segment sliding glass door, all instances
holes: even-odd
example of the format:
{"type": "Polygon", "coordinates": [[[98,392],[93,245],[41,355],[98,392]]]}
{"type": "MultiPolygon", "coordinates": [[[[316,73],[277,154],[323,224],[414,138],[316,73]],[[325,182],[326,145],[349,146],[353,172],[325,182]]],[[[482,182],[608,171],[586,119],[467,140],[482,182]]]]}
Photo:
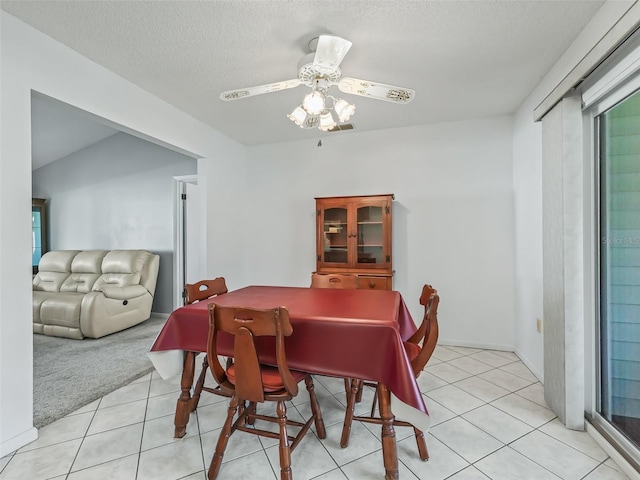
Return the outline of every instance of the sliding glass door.
{"type": "Polygon", "coordinates": [[[596,117],[599,160],[599,313],[598,338],[599,363],[597,411],[613,428],[622,437],[636,446],[640,446],[640,91],[632,94],[596,117]]]}

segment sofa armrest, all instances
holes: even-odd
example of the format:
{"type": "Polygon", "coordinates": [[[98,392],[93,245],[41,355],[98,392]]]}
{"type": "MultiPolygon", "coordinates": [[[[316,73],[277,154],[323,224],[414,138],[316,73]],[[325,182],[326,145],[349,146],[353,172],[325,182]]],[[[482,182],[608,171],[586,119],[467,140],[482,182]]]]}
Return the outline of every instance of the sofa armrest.
{"type": "Polygon", "coordinates": [[[127,300],[139,297],[150,293],[141,285],[129,285],[124,287],[110,286],[105,285],[99,289],[103,293],[105,297],[118,300],[127,300]]]}

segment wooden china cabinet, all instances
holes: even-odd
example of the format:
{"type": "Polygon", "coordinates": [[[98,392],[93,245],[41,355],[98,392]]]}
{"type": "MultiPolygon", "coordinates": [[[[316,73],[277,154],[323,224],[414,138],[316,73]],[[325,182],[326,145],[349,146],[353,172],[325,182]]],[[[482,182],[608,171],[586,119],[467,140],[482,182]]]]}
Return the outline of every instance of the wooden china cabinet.
{"type": "Polygon", "coordinates": [[[359,289],[391,290],[393,274],[392,263],[392,206],[393,194],[370,196],[351,196],[316,198],[317,273],[323,274],[332,273],[349,273],[358,274],[359,289]]]}

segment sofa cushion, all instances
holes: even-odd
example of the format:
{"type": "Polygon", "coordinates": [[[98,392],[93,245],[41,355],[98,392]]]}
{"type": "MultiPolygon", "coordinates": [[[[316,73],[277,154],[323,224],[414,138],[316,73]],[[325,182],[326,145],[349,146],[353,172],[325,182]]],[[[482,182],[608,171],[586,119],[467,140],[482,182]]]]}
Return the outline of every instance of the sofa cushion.
{"type": "Polygon", "coordinates": [[[70,274],[67,272],[44,272],[40,271],[33,279],[33,290],[36,291],[55,292],[59,292],[60,288],[64,281],[70,274]]]}
{"type": "Polygon", "coordinates": [[[120,287],[124,287],[130,285],[135,285],[140,283],[141,273],[147,260],[151,254],[149,252],[141,250],[114,250],[108,252],[103,259],[101,268],[103,273],[97,280],[92,289],[94,291],[100,291],[103,286],[107,285],[120,287]]]}
{"type": "Polygon", "coordinates": [[[71,272],[71,265],[74,258],[80,252],[77,250],[60,250],[58,251],[51,251],[44,254],[39,262],[39,270],[54,272],[71,272]]]}
{"type": "Polygon", "coordinates": [[[102,272],[101,268],[104,258],[107,254],[107,251],[103,250],[90,250],[88,251],[80,251],[73,259],[70,271],[73,273],[91,273],[98,274],[102,272]]]}
{"type": "Polygon", "coordinates": [[[74,258],[79,252],[75,250],[66,250],[62,251],[53,251],[45,253],[40,260],[39,265],[39,273],[33,278],[33,290],[40,291],[55,292],[59,291],[62,284],[69,275],[71,271],[71,265],[74,258]]]}
{"type": "Polygon", "coordinates": [[[73,259],[71,265],[71,273],[64,281],[60,288],[60,292],[70,292],[87,293],[91,291],[96,281],[100,275],[102,262],[107,252],[103,250],[94,250],[90,251],[80,251],[73,259]]]}
{"type": "Polygon", "coordinates": [[[40,310],[40,314],[41,322],[46,325],[54,325],[79,328],[81,304],[86,294],[80,293],[58,293],[57,295],[49,297],[42,302],[40,310]]]}
{"type": "Polygon", "coordinates": [[[141,272],[148,258],[151,254],[147,251],[143,250],[112,250],[106,254],[102,262],[101,272],[106,273],[137,273],[141,272]]]}
{"type": "Polygon", "coordinates": [[[32,300],[33,306],[33,323],[41,323],[40,311],[42,303],[47,299],[59,294],[57,292],[32,291],[33,302],[32,300]]]}
{"type": "Polygon", "coordinates": [[[70,292],[87,293],[91,291],[100,275],[96,273],[71,273],[64,281],[60,287],[60,292],[70,292]]]}

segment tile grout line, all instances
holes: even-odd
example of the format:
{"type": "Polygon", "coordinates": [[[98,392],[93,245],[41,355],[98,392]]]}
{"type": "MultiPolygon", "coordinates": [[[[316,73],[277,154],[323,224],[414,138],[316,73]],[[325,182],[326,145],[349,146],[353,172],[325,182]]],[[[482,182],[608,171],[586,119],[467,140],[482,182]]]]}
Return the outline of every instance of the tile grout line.
{"type": "MultiPolygon", "coordinates": [[[[521,360],[514,360],[506,364],[500,366],[486,365],[490,367],[490,370],[476,374],[450,363],[451,362],[461,358],[470,358],[475,361],[481,363],[486,363],[481,360],[470,357],[473,355],[483,351],[491,351],[489,350],[481,350],[462,354],[453,350],[449,350],[459,355],[449,360],[442,360],[438,359],[440,363],[435,365],[445,364],[469,374],[469,376],[452,382],[424,370],[438,380],[444,382],[444,385],[432,389],[421,391],[420,394],[426,396],[430,402],[434,402],[443,408],[452,412],[453,416],[437,424],[442,425],[454,420],[462,420],[468,423],[481,432],[496,440],[500,446],[495,450],[486,454],[476,460],[472,463],[468,461],[463,457],[453,448],[433,434],[431,436],[464,461],[465,466],[451,473],[447,473],[439,478],[446,479],[454,478],[461,472],[472,467],[479,470],[484,475],[486,474],[476,466],[480,462],[506,447],[531,462],[538,467],[559,478],[564,478],[561,477],[525,454],[520,452],[513,447],[514,443],[535,432],[542,434],[554,441],[559,442],[573,451],[593,461],[595,466],[579,478],[585,480],[597,470],[608,462],[611,457],[607,456],[602,460],[595,458],[579,449],[575,446],[540,429],[558,420],[557,416],[547,420],[535,427],[531,425],[514,415],[493,404],[495,402],[513,395],[519,399],[524,400],[547,410],[551,410],[545,405],[543,405],[527,397],[522,394],[523,390],[530,388],[535,385],[542,384],[539,380],[532,381],[531,379],[503,369],[513,364],[517,370],[521,364],[526,368],[521,360]],[[508,417],[523,423],[532,430],[511,439],[505,443],[464,417],[465,415],[486,406],[490,406],[508,417]],[[482,404],[458,414],[458,413],[451,411],[446,402],[442,403],[430,397],[428,393],[446,386],[453,386],[465,394],[477,400],[482,404]],[[507,392],[489,401],[484,400],[475,394],[460,388],[457,384],[469,379],[476,379],[481,380],[495,387],[503,389],[507,392]],[[496,370],[530,383],[527,385],[519,387],[514,390],[500,386],[480,376],[483,374],[496,371],[496,370]]],[[[325,472],[310,478],[310,480],[322,477],[333,472],[339,471],[341,474],[335,473],[333,475],[342,475],[348,480],[356,480],[349,477],[343,467],[358,461],[381,450],[381,443],[378,448],[348,462],[341,466],[331,453],[325,443],[317,438],[316,431],[310,430],[317,442],[321,445],[337,467],[325,472]]],[[[145,436],[145,428],[148,421],[152,421],[148,417],[149,413],[149,402],[152,397],[151,393],[154,379],[151,373],[148,381],[147,394],[145,406],[144,415],[142,422],[142,433],[138,447],[138,460],[136,466],[136,480],[143,472],[140,470],[141,466],[142,447],[145,436]]],[[[64,478],[68,479],[72,474],[73,465],[77,462],[81,449],[88,435],[90,429],[102,404],[104,397],[100,397],[95,409],[91,413],[91,419],[86,427],[82,436],[76,438],[81,440],[67,473],[53,478],[60,479],[64,478]]],[[[197,423],[197,434],[199,438],[200,452],[204,469],[178,478],[183,479],[194,477],[199,474],[203,474],[206,478],[205,454],[200,423],[201,419],[198,411],[196,411],[195,419],[197,423]]],[[[335,390],[335,385],[328,381],[326,386],[320,379],[317,384],[322,385],[328,394],[326,397],[337,404],[331,406],[344,405],[340,400],[340,392],[332,392],[332,385],[335,390]]],[[[19,449],[4,457],[6,462],[0,471],[0,475],[4,473],[9,465],[14,462],[19,449]]],[[[413,464],[406,463],[407,458],[401,458],[398,456],[398,465],[404,468],[413,475],[419,478],[421,477],[408,466],[413,464]]],[[[277,477],[277,473],[267,454],[267,449],[264,443],[260,443],[260,449],[267,458],[267,460],[275,477],[277,477]]],[[[288,408],[294,407],[292,410],[296,412],[299,416],[303,417],[300,408],[303,408],[306,402],[301,402],[297,405],[292,402],[288,408]]],[[[371,435],[379,442],[377,435],[366,424],[364,426],[367,432],[371,435]]],[[[129,400],[125,398],[125,402],[109,405],[113,407],[134,402],[135,400],[129,400]]],[[[78,472],[102,465],[109,462],[103,462],[98,464],[89,466],[77,471],[78,472]]],[[[534,390],[530,396],[536,398],[540,394],[534,390]]],[[[44,448],[62,443],[60,441],[39,448],[44,448]]],[[[412,437],[410,436],[397,441],[410,441],[412,437]]],[[[171,413],[167,415],[162,415],[157,418],[171,417],[171,413]]],[[[168,442],[155,448],[163,446],[168,445],[173,442],[168,442]]],[[[572,441],[572,437],[562,437],[572,441]]],[[[121,427],[109,429],[105,431],[114,430],[121,427]]],[[[331,425],[339,425],[339,421],[331,425]]],[[[482,393],[482,388],[476,391],[482,393]]],[[[163,386],[159,384],[159,391],[163,386]]],[[[423,470],[418,471],[423,475],[423,470]]],[[[268,448],[275,448],[274,445],[268,448]]],[[[110,407],[105,407],[103,411],[110,407]]],[[[576,445],[581,445],[581,443],[576,443],[576,445]]],[[[165,480],[175,480],[173,478],[165,480]]],[[[515,433],[519,432],[516,428],[515,433]]],[[[446,348],[445,345],[440,348],[446,348]]],[[[431,433],[427,432],[425,436],[431,433]]],[[[434,354],[433,358],[437,358],[434,354]]],[[[512,360],[504,356],[508,360],[512,360]]],[[[215,428],[212,432],[216,432],[215,428]]],[[[449,440],[453,440],[452,436],[449,440]]],[[[402,450],[406,452],[406,448],[402,450]]],[[[13,471],[9,475],[13,475],[13,471]]],[[[417,464],[414,467],[421,465],[417,464]]]]}
{"type": "Polygon", "coordinates": [[[137,480],[139,473],[141,456],[142,452],[142,446],[145,436],[147,417],[148,412],[150,395],[151,391],[151,383],[153,379],[153,375],[150,375],[147,390],[147,395],[145,407],[145,411],[143,421],[143,425],[139,444],[138,453],[138,457],[136,465],[135,478],[137,480]]]}
{"type": "Polygon", "coordinates": [[[104,397],[101,397],[98,402],[91,418],[91,421],[89,422],[83,435],[82,435],[80,444],[69,467],[69,469],[65,476],[65,480],[71,475],[73,467],[76,461],[86,438],[88,432],[100,406],[104,397]]]}

